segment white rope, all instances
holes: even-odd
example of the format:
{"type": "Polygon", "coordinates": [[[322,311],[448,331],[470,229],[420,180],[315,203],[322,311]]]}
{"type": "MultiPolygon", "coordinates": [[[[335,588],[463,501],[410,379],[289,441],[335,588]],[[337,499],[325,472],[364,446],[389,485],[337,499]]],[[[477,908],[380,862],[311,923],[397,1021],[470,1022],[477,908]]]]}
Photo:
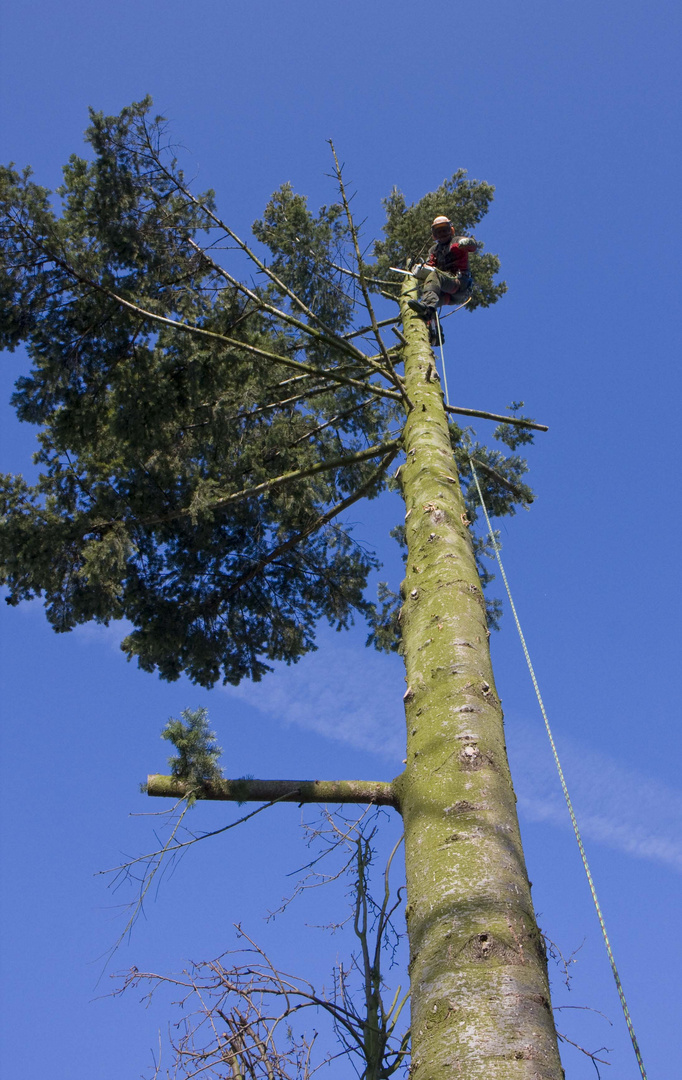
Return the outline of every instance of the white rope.
{"type": "Polygon", "coordinates": [[[449,398],[447,382],[447,378],[444,358],[443,343],[443,339],[438,310],[436,307],[435,312],[435,317],[440,349],[442,371],[443,373],[443,382],[446,402],[449,406],[449,398]]]}
{"type": "MultiPolygon", "coordinates": [[[[473,460],[469,457],[469,463],[485,518],[491,542],[507,594],[515,623],[551,747],[563,794],[565,799],[595,908],[623,1013],[642,1079],[648,1079],[636,1036],[599,901],[584,847],[582,838],[549,721],[531,659],[515,606],[497,542],[491,523],[473,460]]],[[[442,335],[438,313],[436,308],[436,323],[439,339],[446,405],[450,404],[447,384],[442,335]]]]}
{"type": "Polygon", "coordinates": [[[576,840],[601,929],[604,942],[625,1020],[642,1079],[648,1080],[616,963],[584,847],[583,842],[546,711],[527,645],[523,633],[501,558],[500,551],[490,520],[473,460],[469,458],[470,467],[476,485],[481,506],[484,513],[490,538],[507,594],[518,633],[551,747],[561,786],[568,809],[576,840]]]}

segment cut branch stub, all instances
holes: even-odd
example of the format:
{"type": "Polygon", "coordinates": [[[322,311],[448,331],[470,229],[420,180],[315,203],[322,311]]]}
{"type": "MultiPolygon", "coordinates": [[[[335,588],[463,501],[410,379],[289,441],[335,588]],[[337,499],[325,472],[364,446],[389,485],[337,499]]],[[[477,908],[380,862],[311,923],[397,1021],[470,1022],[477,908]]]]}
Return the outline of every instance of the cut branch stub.
{"type": "MultiPolygon", "coordinates": [[[[253,801],[262,802],[287,801],[301,803],[346,803],[369,804],[398,807],[398,801],[392,782],[372,781],[354,781],[268,780],[241,778],[233,780],[224,780],[207,783],[201,792],[195,792],[197,798],[211,800],[245,802],[253,801]]],[[[190,793],[190,785],[169,775],[152,774],[148,776],[146,789],[149,796],[160,797],[182,798],[190,793]]]]}

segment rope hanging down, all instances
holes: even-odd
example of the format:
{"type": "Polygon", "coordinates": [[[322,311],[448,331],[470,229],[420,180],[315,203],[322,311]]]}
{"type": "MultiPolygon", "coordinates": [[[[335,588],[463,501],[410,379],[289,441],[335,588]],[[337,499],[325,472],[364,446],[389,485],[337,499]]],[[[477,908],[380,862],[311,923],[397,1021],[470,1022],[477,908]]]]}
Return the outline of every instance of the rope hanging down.
{"type": "Polygon", "coordinates": [[[501,558],[499,548],[491,524],[474,464],[470,457],[469,462],[487,524],[490,538],[505,587],[514,619],[546,729],[565,800],[567,805],[583,865],[601,929],[603,938],[622,1009],[642,1079],[647,1080],[647,1076],[612,949],[590,869],[576,817],[538,684],[501,558]]]}
{"type": "MultiPolygon", "coordinates": [[[[470,467],[486,522],[491,542],[500,571],[545,726],[565,800],[600,926],[604,942],[626,1024],[642,1079],[647,1080],[647,1076],[627,1003],[588,862],[581,835],[561,764],[528,649],[518,616],[501,558],[500,552],[490,520],[473,460],[469,458],[470,467]]],[[[446,404],[450,405],[448,391],[443,348],[443,341],[438,314],[436,310],[436,323],[440,348],[446,404]]]]}

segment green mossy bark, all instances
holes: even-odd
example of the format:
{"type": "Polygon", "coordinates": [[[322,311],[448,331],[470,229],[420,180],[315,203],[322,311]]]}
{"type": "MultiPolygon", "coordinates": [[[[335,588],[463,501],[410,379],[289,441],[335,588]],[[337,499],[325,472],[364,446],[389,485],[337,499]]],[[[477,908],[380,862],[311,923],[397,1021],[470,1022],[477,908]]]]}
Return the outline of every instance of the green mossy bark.
{"type": "Polygon", "coordinates": [[[423,321],[406,306],[412,280],[407,278],[401,302],[405,338],[405,386],[413,406],[405,426],[406,461],[400,472],[405,503],[408,555],[401,620],[406,675],[407,765],[395,784],[405,824],[412,1005],[412,1080],[560,1080],[563,1075],[551,1008],[545,954],[533,911],[504,739],[503,716],[492,673],[484,603],[451,447],[441,390],[423,321]]]}
{"type": "MultiPolygon", "coordinates": [[[[397,806],[397,801],[391,783],[380,781],[320,781],[298,780],[264,780],[248,778],[224,779],[207,782],[201,792],[196,793],[198,798],[212,800],[246,802],[255,801],[261,802],[282,801],[308,803],[352,803],[397,806]]],[[[168,775],[149,774],[145,788],[148,796],[181,799],[189,793],[190,786],[187,782],[168,775]]]]}

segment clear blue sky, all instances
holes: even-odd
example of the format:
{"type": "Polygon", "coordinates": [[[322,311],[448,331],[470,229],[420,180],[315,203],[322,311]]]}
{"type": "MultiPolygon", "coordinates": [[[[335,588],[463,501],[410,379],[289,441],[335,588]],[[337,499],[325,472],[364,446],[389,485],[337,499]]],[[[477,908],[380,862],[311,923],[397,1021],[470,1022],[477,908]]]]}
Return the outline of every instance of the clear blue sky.
{"type": "MultiPolygon", "coordinates": [[[[479,234],[499,254],[510,292],[490,312],[460,313],[448,323],[448,382],[455,403],[498,411],[519,397],[550,429],[529,453],[537,499],[531,511],[502,525],[505,562],[581,819],[596,881],[651,1080],[673,1077],[682,1059],[679,914],[682,877],[682,810],[679,669],[680,550],[679,355],[680,209],[680,5],[624,0],[471,4],[293,0],[289,3],[155,0],[5,4],[1,27],[2,159],[33,165],[38,181],[53,188],[70,153],[81,151],[88,104],[111,113],[149,92],[171,125],[200,187],[214,186],[223,216],[244,234],[272,191],[287,179],[315,205],[333,200],[326,139],[333,137],[355,186],[368,240],[381,229],[381,200],[395,184],[414,200],[459,168],[497,185],[496,201],[479,234]]],[[[170,686],[135,670],[118,651],[116,629],[85,628],[57,638],[36,604],[0,612],[3,640],[2,1026],[6,1073],[24,1080],[137,1077],[149,1064],[165,1011],[106,997],[98,960],[120,933],[119,902],[94,873],[150,846],[155,819],[127,817],[157,809],[136,788],[147,772],[163,771],[167,749],[158,736],[167,716],[207,704],[231,775],[389,778],[400,770],[403,684],[399,661],[364,651],[362,628],[343,637],[323,631],[319,653],[253,687],[205,692],[183,680],[170,686]]],[[[327,971],[338,945],[297,923],[324,920],[306,905],[273,928],[261,920],[291,885],[284,875],[305,860],[295,809],[288,807],[188,855],[164,885],[113,964],[168,971],[231,946],[231,923],[241,919],[291,967],[327,971]]],[[[608,1013],[614,1027],[587,1011],[561,1012],[559,1026],[583,1046],[613,1046],[613,1080],[631,1080],[638,1075],[509,612],[492,652],[517,785],[527,857],[542,928],[567,953],[584,943],[570,994],[558,988],[556,1001],[608,1013]]],[[[19,353],[2,358],[3,470],[22,471],[30,457],[34,432],[15,423],[6,402],[26,359],[19,353]]],[[[397,516],[396,502],[356,509],[357,535],[377,546],[395,580],[400,567],[385,533],[397,516]]],[[[192,811],[197,828],[228,822],[237,810],[205,805],[192,811]]],[[[566,1051],[568,1080],[594,1077],[591,1062],[566,1051]]]]}

